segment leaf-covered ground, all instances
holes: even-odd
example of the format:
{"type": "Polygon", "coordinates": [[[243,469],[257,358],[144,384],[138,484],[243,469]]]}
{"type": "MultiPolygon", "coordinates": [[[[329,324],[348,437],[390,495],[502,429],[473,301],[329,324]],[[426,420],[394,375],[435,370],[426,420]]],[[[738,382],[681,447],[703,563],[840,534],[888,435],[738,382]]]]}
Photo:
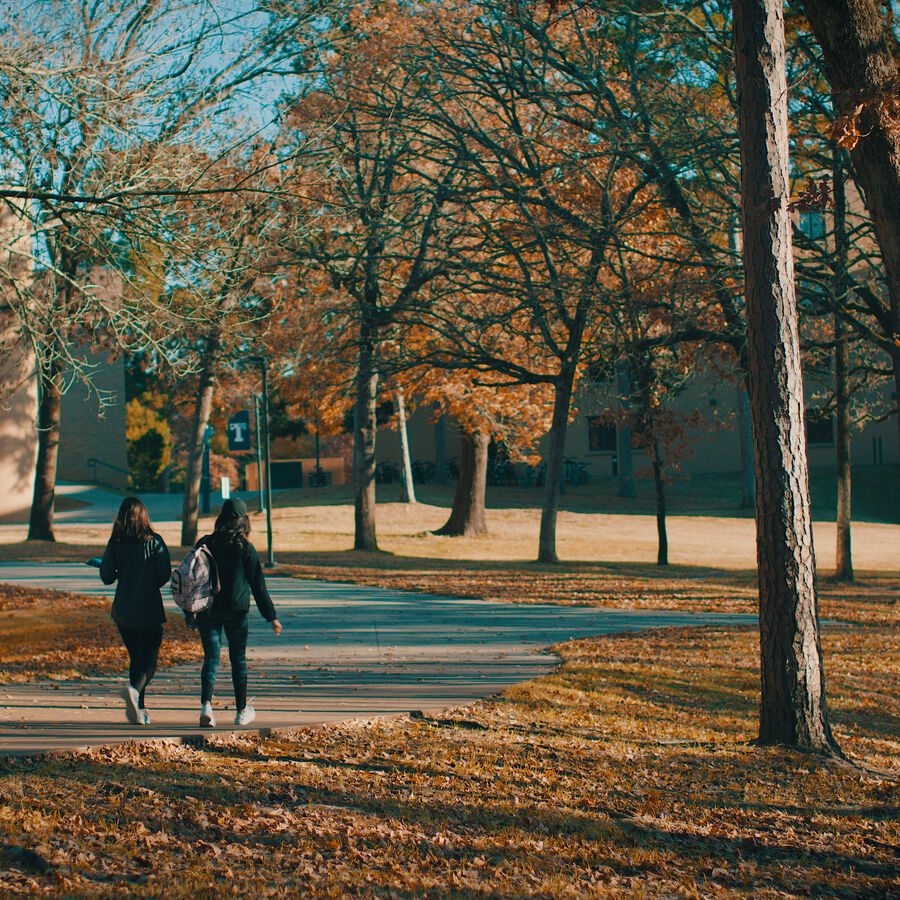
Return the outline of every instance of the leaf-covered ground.
{"type": "MultiPolygon", "coordinates": [[[[511,602],[603,606],[614,608],[655,609],[756,614],[758,591],[755,573],[694,567],[671,567],[663,570],[658,567],[634,564],[568,564],[563,567],[532,564],[470,564],[464,569],[444,562],[385,557],[368,566],[352,565],[336,567],[333,560],[328,563],[281,565],[280,572],[300,577],[350,582],[401,590],[421,591],[433,594],[511,602]]],[[[868,574],[847,585],[824,577],[819,582],[820,616],[824,619],[879,625],[900,624],[900,579],[896,575],[868,574]]]]}
{"type": "MultiPolygon", "coordinates": [[[[878,573],[847,587],[820,579],[821,616],[840,623],[823,630],[827,691],[837,737],[853,764],[748,746],[756,731],[758,640],[754,630],[701,629],[612,636],[560,645],[564,665],[556,674],[509,690],[503,697],[433,718],[362,722],[260,738],[217,736],[204,746],[153,744],[0,762],[0,896],[295,897],[900,897],[900,578],[878,573]]],[[[752,572],[696,566],[659,568],[630,561],[543,567],[502,557],[475,562],[467,544],[445,559],[318,549],[299,531],[294,540],[310,549],[278,551],[295,575],[472,597],[626,607],[754,612],[756,589],[752,572]]],[[[104,600],[14,590],[0,595],[0,670],[8,677],[122,673],[126,661],[104,600]]],[[[197,637],[173,621],[167,631],[165,665],[200,657],[197,637]]],[[[76,544],[41,549],[50,558],[85,558],[95,551],[76,544]]],[[[426,551],[437,539],[408,538],[426,551]]]]}
{"type": "Polygon", "coordinates": [[[556,673],[443,717],[362,722],[260,738],[221,735],[203,746],[144,745],[0,762],[0,894],[61,897],[136,896],[175,898],[233,896],[314,897],[809,897],[900,897],[900,702],[896,689],[900,656],[896,627],[831,628],[824,637],[831,710],[838,738],[856,765],[747,745],[755,732],[756,636],[753,630],[695,629],[611,636],[560,645],[565,665],[556,673]]]}
{"type": "MultiPolygon", "coordinates": [[[[128,668],[128,658],[117,629],[109,615],[109,601],[101,598],[55,591],[33,589],[0,583],[0,683],[18,682],[48,677],[59,678],[120,674],[128,668]]],[[[202,659],[202,649],[196,634],[185,627],[182,617],[170,616],[160,654],[160,666],[169,666],[202,659]]]]}

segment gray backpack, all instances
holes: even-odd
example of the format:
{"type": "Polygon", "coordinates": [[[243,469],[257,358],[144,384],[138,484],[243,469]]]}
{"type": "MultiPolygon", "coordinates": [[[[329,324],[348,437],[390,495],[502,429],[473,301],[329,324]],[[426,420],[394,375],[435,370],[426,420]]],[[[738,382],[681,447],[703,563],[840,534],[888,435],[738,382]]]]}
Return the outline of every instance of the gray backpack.
{"type": "Polygon", "coordinates": [[[212,605],[213,599],[220,591],[220,583],[216,564],[211,552],[205,545],[200,545],[189,552],[172,574],[170,585],[174,602],[184,612],[193,614],[204,611],[212,605]]]}

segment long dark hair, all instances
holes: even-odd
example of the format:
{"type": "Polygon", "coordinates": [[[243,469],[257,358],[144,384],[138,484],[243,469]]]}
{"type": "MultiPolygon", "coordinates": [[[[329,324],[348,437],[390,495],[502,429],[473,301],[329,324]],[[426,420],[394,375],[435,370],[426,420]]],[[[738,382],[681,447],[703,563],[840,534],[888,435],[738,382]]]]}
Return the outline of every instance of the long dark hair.
{"type": "Polygon", "coordinates": [[[239,498],[230,498],[224,502],[214,526],[214,533],[222,541],[229,544],[243,545],[247,543],[251,528],[246,506],[239,498]]]}
{"type": "Polygon", "coordinates": [[[144,503],[136,497],[127,497],[121,503],[116,520],[113,525],[111,540],[119,542],[145,542],[150,540],[155,534],[151,525],[148,510],[144,503]]]}

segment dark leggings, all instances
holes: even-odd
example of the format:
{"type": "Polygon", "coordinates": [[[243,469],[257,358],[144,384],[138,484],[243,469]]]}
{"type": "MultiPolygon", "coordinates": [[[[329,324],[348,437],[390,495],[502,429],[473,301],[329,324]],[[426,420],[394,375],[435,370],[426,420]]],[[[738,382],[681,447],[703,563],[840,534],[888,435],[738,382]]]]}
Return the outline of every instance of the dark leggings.
{"type": "Polygon", "coordinates": [[[129,679],[131,686],[139,692],[139,707],[144,708],[145,690],[156,672],[158,655],[163,635],[163,625],[156,625],[144,628],[128,629],[118,626],[121,636],[129,655],[129,679]]]}
{"type": "Polygon", "coordinates": [[[197,618],[197,624],[204,650],[204,660],[201,672],[201,703],[212,702],[219,662],[223,629],[228,643],[229,658],[231,666],[236,709],[241,710],[246,706],[247,690],[247,677],[246,650],[248,634],[247,614],[243,613],[222,621],[211,621],[209,615],[200,614],[197,618]]]}

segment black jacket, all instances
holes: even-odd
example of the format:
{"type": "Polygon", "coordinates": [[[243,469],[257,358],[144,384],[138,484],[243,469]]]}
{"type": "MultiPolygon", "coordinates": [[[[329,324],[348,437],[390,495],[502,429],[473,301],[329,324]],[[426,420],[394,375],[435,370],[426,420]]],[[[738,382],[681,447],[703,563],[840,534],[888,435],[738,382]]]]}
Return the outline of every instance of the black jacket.
{"type": "Polygon", "coordinates": [[[271,622],[277,618],[276,611],[265,584],[261,562],[253,544],[245,539],[236,544],[224,540],[214,533],[201,539],[196,546],[203,545],[208,547],[216,563],[220,582],[220,592],[214,596],[212,606],[199,615],[209,615],[214,621],[221,621],[235,615],[248,612],[252,595],[261,614],[266,621],[271,622]]]}
{"type": "Polygon", "coordinates": [[[171,565],[168,549],[160,536],[155,534],[147,541],[120,542],[110,540],[103,555],[100,568],[101,579],[106,584],[117,582],[111,613],[113,619],[121,628],[134,629],[150,627],[164,623],[166,619],[160,589],[171,578],[171,565]]]}

